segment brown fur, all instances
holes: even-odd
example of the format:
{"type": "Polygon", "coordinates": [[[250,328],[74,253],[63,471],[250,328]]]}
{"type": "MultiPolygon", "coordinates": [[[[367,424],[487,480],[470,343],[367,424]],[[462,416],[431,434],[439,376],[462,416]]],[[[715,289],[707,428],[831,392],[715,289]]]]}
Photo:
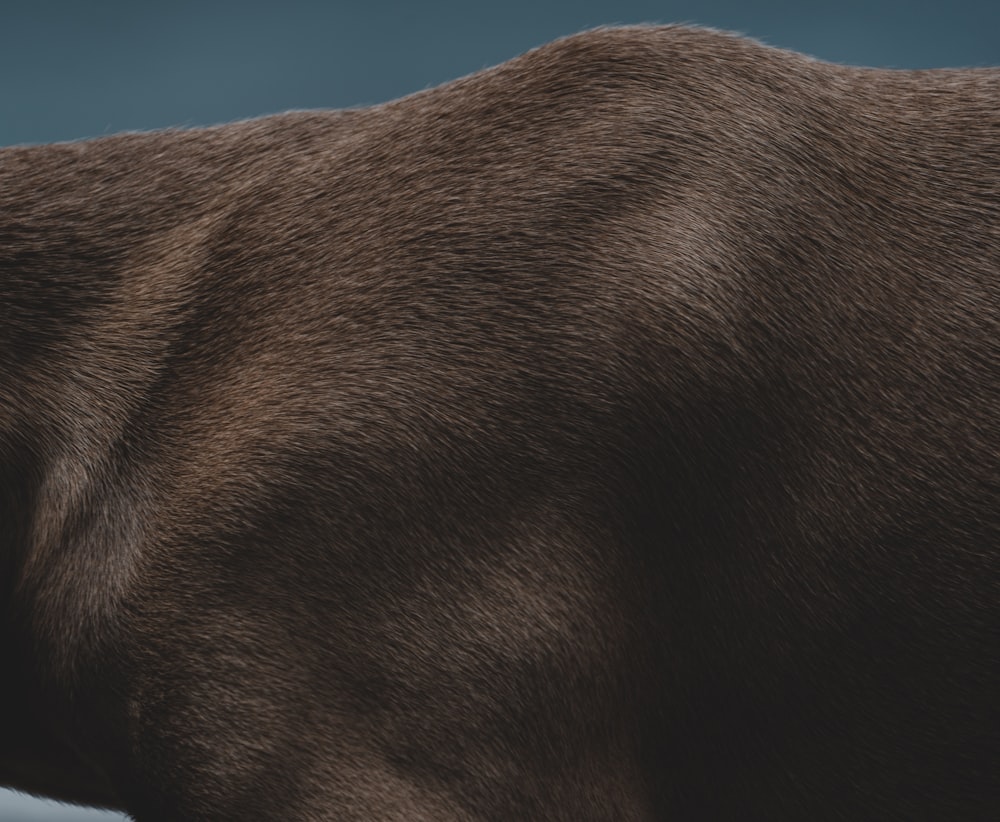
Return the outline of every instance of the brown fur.
{"type": "Polygon", "coordinates": [[[370,110],[290,114],[205,130],[138,134],[0,152],[0,642],[0,779],[21,789],[125,809],[139,820],[982,820],[998,818],[998,534],[1000,530],[1000,74],[995,70],[893,72],[837,67],[711,31],[669,27],[602,30],[566,39],[474,76],[370,110]]]}

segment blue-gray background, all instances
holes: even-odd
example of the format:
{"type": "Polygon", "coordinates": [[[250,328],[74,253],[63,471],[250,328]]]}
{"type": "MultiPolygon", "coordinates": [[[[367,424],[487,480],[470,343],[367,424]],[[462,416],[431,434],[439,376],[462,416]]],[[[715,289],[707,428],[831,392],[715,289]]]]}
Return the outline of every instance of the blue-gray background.
{"type": "MultiPolygon", "coordinates": [[[[482,3],[466,0],[322,2],[318,0],[174,0],[167,2],[125,0],[0,0],[0,145],[76,139],[127,130],[210,124],[296,108],[357,106],[384,101],[492,65],[556,37],[601,24],[649,22],[694,22],[745,33],[771,43],[833,61],[898,68],[999,65],[1000,61],[1000,3],[995,0],[840,0],[817,2],[806,0],[510,0],[482,3]]],[[[0,822],[61,822],[120,819],[116,815],[70,808],[0,791],[0,822]]]]}

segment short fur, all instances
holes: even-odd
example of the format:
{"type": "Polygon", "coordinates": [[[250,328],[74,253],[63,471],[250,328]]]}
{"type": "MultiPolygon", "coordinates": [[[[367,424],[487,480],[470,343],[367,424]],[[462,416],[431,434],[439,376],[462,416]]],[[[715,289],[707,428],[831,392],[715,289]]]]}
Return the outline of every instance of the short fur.
{"type": "Polygon", "coordinates": [[[998,818],[998,534],[1000,530],[1000,71],[899,72],[838,67],[713,31],[670,27],[601,30],[566,39],[474,76],[372,109],[285,115],[204,130],[136,134],[0,152],[0,780],[24,790],[125,809],[138,820],[992,820],[998,818]]]}

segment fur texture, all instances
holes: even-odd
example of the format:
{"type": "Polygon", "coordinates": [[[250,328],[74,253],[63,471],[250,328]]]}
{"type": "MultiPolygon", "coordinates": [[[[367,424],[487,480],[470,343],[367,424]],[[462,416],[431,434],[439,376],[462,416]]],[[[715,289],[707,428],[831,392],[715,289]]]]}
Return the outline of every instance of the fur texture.
{"type": "Polygon", "coordinates": [[[371,109],[290,114],[204,130],[136,134],[0,152],[0,780],[21,789],[125,809],[139,820],[993,820],[1000,816],[997,743],[1000,492],[1000,71],[891,72],[834,66],[713,31],[670,27],[600,30],[563,40],[468,78],[371,109]]]}

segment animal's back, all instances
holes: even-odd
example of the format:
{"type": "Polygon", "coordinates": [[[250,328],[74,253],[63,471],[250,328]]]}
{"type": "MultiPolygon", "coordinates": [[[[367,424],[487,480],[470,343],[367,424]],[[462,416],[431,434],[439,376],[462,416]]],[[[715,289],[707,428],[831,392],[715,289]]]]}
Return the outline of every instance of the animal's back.
{"type": "MultiPolygon", "coordinates": [[[[995,714],[997,609],[1000,203],[1000,75],[997,71],[891,72],[840,68],[710,31],[668,28],[597,31],[555,43],[492,70],[370,110],[282,116],[204,131],[139,135],[0,153],[0,379],[0,445],[5,461],[3,513],[21,505],[4,535],[17,582],[9,594],[12,642],[26,665],[6,704],[30,694],[80,759],[75,767],[141,819],[324,818],[366,819],[991,818],[997,813],[995,714]]],[[[69,779],[14,774],[22,785],[81,794],[69,779]]],[[[12,738],[33,733],[25,712],[12,738]]]]}

